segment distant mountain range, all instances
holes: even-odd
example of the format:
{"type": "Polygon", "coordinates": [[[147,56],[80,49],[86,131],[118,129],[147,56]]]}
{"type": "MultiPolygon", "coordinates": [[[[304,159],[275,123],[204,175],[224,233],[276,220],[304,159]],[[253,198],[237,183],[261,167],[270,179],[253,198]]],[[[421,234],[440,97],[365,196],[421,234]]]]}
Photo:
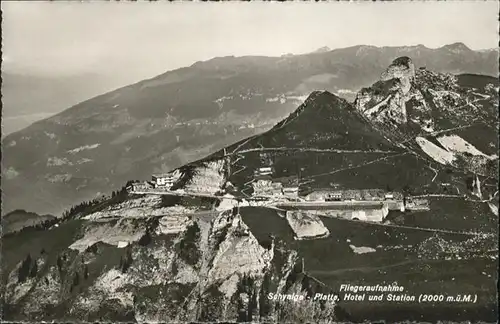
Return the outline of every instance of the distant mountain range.
{"type": "Polygon", "coordinates": [[[39,215],[35,213],[22,210],[15,210],[1,217],[2,236],[9,235],[14,233],[19,232],[25,228],[40,226],[46,223],[56,220],[56,217],[51,215],[39,215]]]}
{"type": "Polygon", "coordinates": [[[325,48],[309,54],[278,57],[219,57],[166,73],[85,101],[49,118],[44,119],[3,139],[3,211],[23,208],[42,213],[59,214],[71,204],[109,192],[131,178],[148,178],[151,173],[170,170],[210,154],[227,145],[267,130],[295,109],[312,91],[325,90],[351,101],[355,99],[357,91],[379,80],[380,73],[398,56],[411,56],[416,67],[424,66],[438,72],[496,75],[498,70],[498,51],[472,51],[460,42],[432,50],[424,46],[390,47],[357,46],[329,51],[325,48]]]}

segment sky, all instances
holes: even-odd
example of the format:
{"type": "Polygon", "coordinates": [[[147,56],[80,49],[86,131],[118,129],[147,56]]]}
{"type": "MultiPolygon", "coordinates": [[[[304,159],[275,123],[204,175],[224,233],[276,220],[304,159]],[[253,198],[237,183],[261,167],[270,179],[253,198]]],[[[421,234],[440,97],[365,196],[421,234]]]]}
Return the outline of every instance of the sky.
{"type": "Polygon", "coordinates": [[[235,2],[212,3],[190,2],[41,2],[10,1],[2,3],[3,70],[20,73],[56,76],[62,75],[97,74],[113,78],[123,85],[218,56],[265,55],[277,56],[288,53],[298,54],[313,51],[326,45],[332,49],[362,44],[379,46],[422,45],[433,48],[456,42],[462,42],[473,49],[498,47],[498,17],[499,5],[497,1],[457,1],[367,2],[291,3],[235,2]]]}

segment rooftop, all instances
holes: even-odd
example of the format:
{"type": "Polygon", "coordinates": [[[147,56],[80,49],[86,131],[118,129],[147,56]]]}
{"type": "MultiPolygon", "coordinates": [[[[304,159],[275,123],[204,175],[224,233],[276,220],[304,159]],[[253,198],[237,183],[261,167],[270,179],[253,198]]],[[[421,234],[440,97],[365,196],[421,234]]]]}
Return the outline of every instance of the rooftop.
{"type": "Polygon", "coordinates": [[[165,173],[161,174],[153,174],[152,177],[157,178],[164,178],[173,177],[173,174],[171,173],[165,173]]]}
{"type": "Polygon", "coordinates": [[[258,174],[253,178],[256,180],[269,180],[269,181],[273,180],[272,176],[269,174],[262,175],[258,174]]]}
{"type": "Polygon", "coordinates": [[[299,183],[299,179],[298,176],[289,176],[285,177],[281,177],[273,179],[274,182],[279,182],[283,184],[283,186],[296,187],[298,187],[299,183]]]}
{"type": "Polygon", "coordinates": [[[328,192],[341,193],[362,192],[367,192],[376,193],[374,192],[381,193],[388,193],[386,190],[378,188],[364,189],[342,189],[330,187],[324,187],[322,188],[311,188],[310,191],[313,192],[328,192]]]}

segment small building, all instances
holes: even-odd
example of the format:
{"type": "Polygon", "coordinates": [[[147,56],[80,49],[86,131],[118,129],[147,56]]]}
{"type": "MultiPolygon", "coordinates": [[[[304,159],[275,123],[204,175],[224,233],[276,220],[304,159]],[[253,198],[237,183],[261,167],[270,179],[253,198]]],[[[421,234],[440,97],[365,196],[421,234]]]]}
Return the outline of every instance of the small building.
{"type": "Polygon", "coordinates": [[[430,205],[429,200],[424,198],[420,198],[408,197],[405,202],[405,209],[408,210],[428,210],[430,209],[430,205]]]}
{"type": "Polygon", "coordinates": [[[257,182],[258,181],[262,181],[269,182],[269,184],[271,184],[273,180],[271,175],[265,174],[257,174],[254,176],[254,180],[257,182]]]}
{"type": "Polygon", "coordinates": [[[395,199],[394,194],[390,193],[387,193],[384,195],[384,199],[387,200],[391,200],[395,199]]]}
{"type": "Polygon", "coordinates": [[[261,167],[257,169],[255,173],[257,174],[255,175],[271,175],[273,172],[272,167],[261,167]]]}
{"type": "Polygon", "coordinates": [[[269,195],[272,188],[272,177],[269,175],[262,175],[258,174],[254,176],[254,181],[252,182],[252,186],[254,191],[254,195],[269,195]]]}
{"type": "Polygon", "coordinates": [[[271,195],[275,196],[279,196],[283,194],[283,190],[282,192],[283,187],[282,183],[276,182],[272,182],[270,187],[270,191],[271,195]]]}
{"type": "Polygon", "coordinates": [[[297,176],[288,176],[284,177],[275,178],[272,182],[279,183],[285,188],[286,187],[298,187],[299,183],[298,178],[297,176]]]}
{"type": "Polygon", "coordinates": [[[284,187],[282,190],[283,194],[287,196],[298,196],[299,187],[284,187]]]}
{"type": "Polygon", "coordinates": [[[298,183],[298,177],[294,176],[288,177],[284,177],[273,179],[270,173],[268,173],[271,168],[260,168],[265,170],[261,173],[258,169],[254,176],[254,180],[252,184],[254,191],[254,195],[279,196],[283,195],[293,197],[298,197],[299,188],[298,183]]]}
{"type": "Polygon", "coordinates": [[[173,174],[169,173],[165,174],[161,174],[153,175],[152,178],[152,182],[154,187],[157,188],[161,187],[161,188],[165,187],[168,188],[172,187],[175,181],[173,174]]]}
{"type": "Polygon", "coordinates": [[[340,193],[330,193],[332,194],[327,194],[325,198],[325,201],[342,201],[342,194],[340,193]]]}
{"type": "Polygon", "coordinates": [[[151,189],[151,182],[147,181],[143,181],[145,182],[135,182],[126,187],[126,189],[128,192],[147,191],[151,189]]]}
{"type": "Polygon", "coordinates": [[[326,201],[328,197],[329,197],[336,193],[341,193],[337,190],[332,190],[332,188],[313,188],[315,189],[310,189],[305,192],[304,193],[304,199],[307,201],[326,201]]]}
{"type": "Polygon", "coordinates": [[[305,196],[305,199],[309,201],[373,201],[396,200],[402,200],[402,195],[397,192],[387,192],[381,189],[346,189],[320,188],[314,189],[305,196]]]}
{"type": "Polygon", "coordinates": [[[297,176],[287,176],[289,177],[284,177],[278,178],[273,181],[274,183],[281,184],[282,188],[283,195],[291,197],[298,197],[299,187],[299,181],[297,176]]]}

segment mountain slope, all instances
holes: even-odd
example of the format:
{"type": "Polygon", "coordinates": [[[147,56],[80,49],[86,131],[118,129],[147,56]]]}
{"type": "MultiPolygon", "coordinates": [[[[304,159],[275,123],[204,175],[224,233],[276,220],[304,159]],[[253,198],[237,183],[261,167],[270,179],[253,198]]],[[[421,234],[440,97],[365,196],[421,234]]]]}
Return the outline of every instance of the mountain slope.
{"type": "Polygon", "coordinates": [[[196,63],[191,66],[166,73],[85,101],[55,116],[38,122],[3,139],[3,206],[6,211],[21,208],[56,214],[78,201],[89,200],[108,192],[132,178],[145,178],[154,172],[167,171],[203,157],[240,140],[267,130],[296,108],[312,90],[326,90],[349,99],[354,99],[356,90],[377,80],[381,71],[397,56],[411,55],[416,65],[443,72],[497,74],[498,52],[477,52],[458,46],[430,49],[423,46],[389,47],[356,46],[348,48],[309,54],[278,57],[224,57],[196,63]]]}

